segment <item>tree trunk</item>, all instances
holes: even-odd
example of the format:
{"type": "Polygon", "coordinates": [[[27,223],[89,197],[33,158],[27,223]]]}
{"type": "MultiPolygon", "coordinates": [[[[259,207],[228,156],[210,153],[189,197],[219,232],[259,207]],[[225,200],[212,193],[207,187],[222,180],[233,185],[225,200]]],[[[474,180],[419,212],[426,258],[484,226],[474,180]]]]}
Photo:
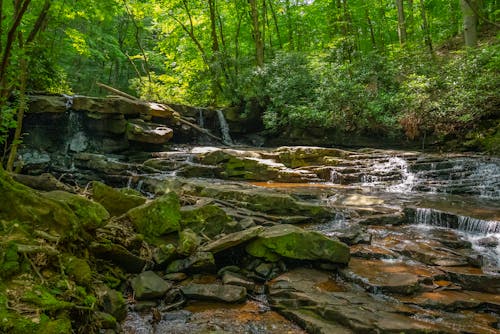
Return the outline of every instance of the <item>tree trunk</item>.
{"type": "Polygon", "coordinates": [[[398,17],[398,34],[400,45],[404,45],[406,42],[407,37],[406,24],[406,20],[404,11],[403,0],[396,0],[396,4],[398,17]]]}
{"type": "Polygon", "coordinates": [[[277,16],[272,3],[273,0],[269,0],[268,2],[271,11],[274,24],[276,31],[277,36],[279,45],[279,49],[283,49],[283,46],[280,31],[278,23],[277,16]]]}
{"type": "Polygon", "coordinates": [[[264,64],[264,45],[260,29],[259,15],[259,11],[257,5],[257,0],[248,0],[250,5],[251,13],[252,24],[253,36],[255,45],[255,49],[256,65],[261,68],[264,64]]]}
{"type": "Polygon", "coordinates": [[[460,0],[463,16],[463,25],[465,45],[468,47],[475,47],[477,44],[477,26],[478,22],[477,11],[477,0],[460,0]]]}
{"type": "Polygon", "coordinates": [[[428,48],[431,55],[432,57],[434,54],[432,40],[428,23],[426,13],[424,0],[420,0],[420,6],[422,22],[422,31],[423,29],[425,43],[428,48]]]}

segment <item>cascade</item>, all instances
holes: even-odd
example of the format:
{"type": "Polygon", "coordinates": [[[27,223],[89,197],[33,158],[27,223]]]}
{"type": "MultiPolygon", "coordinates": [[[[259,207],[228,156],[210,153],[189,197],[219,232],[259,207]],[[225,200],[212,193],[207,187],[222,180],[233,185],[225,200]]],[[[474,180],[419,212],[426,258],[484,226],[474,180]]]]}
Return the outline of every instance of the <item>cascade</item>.
{"type": "Polygon", "coordinates": [[[221,132],[222,136],[223,142],[228,145],[233,145],[233,141],[230,135],[229,128],[229,126],[226,120],[222,111],[223,110],[218,109],[216,110],[219,122],[221,132]]]}
{"type": "Polygon", "coordinates": [[[198,125],[202,128],[206,127],[205,126],[205,122],[204,117],[203,108],[198,108],[198,125]]]}

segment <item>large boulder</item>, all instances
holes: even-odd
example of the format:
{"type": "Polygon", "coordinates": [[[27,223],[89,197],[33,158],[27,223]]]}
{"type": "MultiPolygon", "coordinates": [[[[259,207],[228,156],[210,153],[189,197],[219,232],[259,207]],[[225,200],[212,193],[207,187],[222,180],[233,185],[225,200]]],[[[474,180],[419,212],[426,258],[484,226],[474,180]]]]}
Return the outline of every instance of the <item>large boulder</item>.
{"type": "Polygon", "coordinates": [[[206,251],[214,253],[217,253],[244,243],[258,236],[262,232],[264,231],[264,227],[260,226],[255,226],[248,229],[241,231],[228,234],[214,241],[209,242],[201,247],[201,251],[206,251]]]}
{"type": "Polygon", "coordinates": [[[60,96],[38,95],[34,95],[29,97],[28,107],[29,113],[62,113],[66,112],[67,108],[67,98],[60,96]]]}
{"type": "Polygon", "coordinates": [[[92,184],[92,189],[93,199],[105,207],[112,216],[118,216],[125,213],[131,209],[146,203],[146,198],[140,195],[141,194],[130,189],[115,189],[95,180],[92,184]]]}
{"type": "Polygon", "coordinates": [[[72,100],[72,109],[74,110],[91,112],[95,113],[112,114],[136,115],[143,114],[147,114],[149,110],[148,106],[143,103],[120,97],[107,98],[103,98],[80,96],[74,96],[72,100]]]}
{"type": "Polygon", "coordinates": [[[223,233],[233,232],[236,224],[231,217],[228,216],[224,210],[217,206],[212,204],[205,205],[187,206],[181,209],[181,226],[188,228],[197,233],[202,233],[211,238],[223,233]]]}
{"type": "Polygon", "coordinates": [[[140,119],[130,120],[127,126],[126,134],[128,140],[144,143],[155,144],[163,144],[167,142],[172,138],[173,134],[173,130],[163,125],[159,124],[152,123],[148,123],[140,119]]]}
{"type": "Polygon", "coordinates": [[[259,234],[258,238],[250,242],[246,247],[246,251],[253,256],[264,258],[270,261],[276,261],[282,257],[293,259],[308,260],[320,260],[343,264],[348,264],[350,256],[350,251],[347,245],[339,241],[327,237],[317,232],[312,231],[308,231],[293,225],[278,225],[268,228],[259,234]]]}
{"type": "Polygon", "coordinates": [[[178,196],[174,192],[170,192],[150,202],[135,208],[128,211],[125,217],[131,222],[137,231],[146,237],[153,238],[172,232],[180,230],[180,205],[178,196]]]}
{"type": "Polygon", "coordinates": [[[62,191],[51,191],[53,192],[44,193],[43,196],[61,203],[68,206],[78,218],[83,227],[90,229],[94,229],[105,225],[110,216],[106,209],[99,203],[89,200],[82,196],[62,191]]]}
{"type": "Polygon", "coordinates": [[[347,158],[351,153],[343,150],[332,148],[313,147],[305,146],[298,146],[294,147],[281,147],[276,150],[279,157],[279,161],[289,167],[294,168],[315,165],[335,165],[338,158],[347,158]]]}

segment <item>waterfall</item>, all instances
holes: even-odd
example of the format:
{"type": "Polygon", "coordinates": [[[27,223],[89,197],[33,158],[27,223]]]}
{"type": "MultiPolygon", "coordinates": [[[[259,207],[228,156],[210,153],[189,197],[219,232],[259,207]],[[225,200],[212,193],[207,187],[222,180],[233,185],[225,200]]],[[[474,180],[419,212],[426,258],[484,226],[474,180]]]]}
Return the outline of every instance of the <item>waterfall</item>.
{"type": "Polygon", "coordinates": [[[218,109],[216,110],[220,126],[222,137],[223,142],[228,145],[233,145],[233,141],[230,135],[229,128],[229,126],[226,120],[222,111],[223,110],[218,109]]]}
{"type": "Polygon", "coordinates": [[[204,117],[203,108],[198,108],[198,125],[202,128],[206,127],[205,126],[205,122],[204,117]]]}
{"type": "Polygon", "coordinates": [[[480,234],[484,235],[496,233],[500,233],[500,221],[479,219],[467,216],[458,215],[428,208],[416,208],[413,219],[414,224],[435,226],[439,227],[452,228],[463,232],[480,234]]]}
{"type": "Polygon", "coordinates": [[[62,94],[65,99],[66,97],[66,105],[65,105],[67,110],[71,109],[73,105],[74,98],[75,97],[70,95],[64,94],[62,94]]]}

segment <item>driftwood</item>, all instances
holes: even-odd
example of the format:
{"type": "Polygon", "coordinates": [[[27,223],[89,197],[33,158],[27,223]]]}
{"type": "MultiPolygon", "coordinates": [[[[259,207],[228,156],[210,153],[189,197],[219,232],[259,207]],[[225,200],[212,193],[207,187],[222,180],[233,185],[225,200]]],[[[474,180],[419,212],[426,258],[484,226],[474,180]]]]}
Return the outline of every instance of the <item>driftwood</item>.
{"type": "Polygon", "coordinates": [[[110,86],[98,82],[97,85],[117,95],[136,102],[143,104],[147,104],[155,108],[161,108],[167,111],[171,111],[173,116],[175,120],[192,128],[197,131],[210,137],[222,143],[224,143],[223,139],[210,133],[207,129],[202,128],[197,125],[190,122],[184,118],[172,108],[170,106],[158,103],[153,103],[145,102],[133,96],[110,86]]]}

